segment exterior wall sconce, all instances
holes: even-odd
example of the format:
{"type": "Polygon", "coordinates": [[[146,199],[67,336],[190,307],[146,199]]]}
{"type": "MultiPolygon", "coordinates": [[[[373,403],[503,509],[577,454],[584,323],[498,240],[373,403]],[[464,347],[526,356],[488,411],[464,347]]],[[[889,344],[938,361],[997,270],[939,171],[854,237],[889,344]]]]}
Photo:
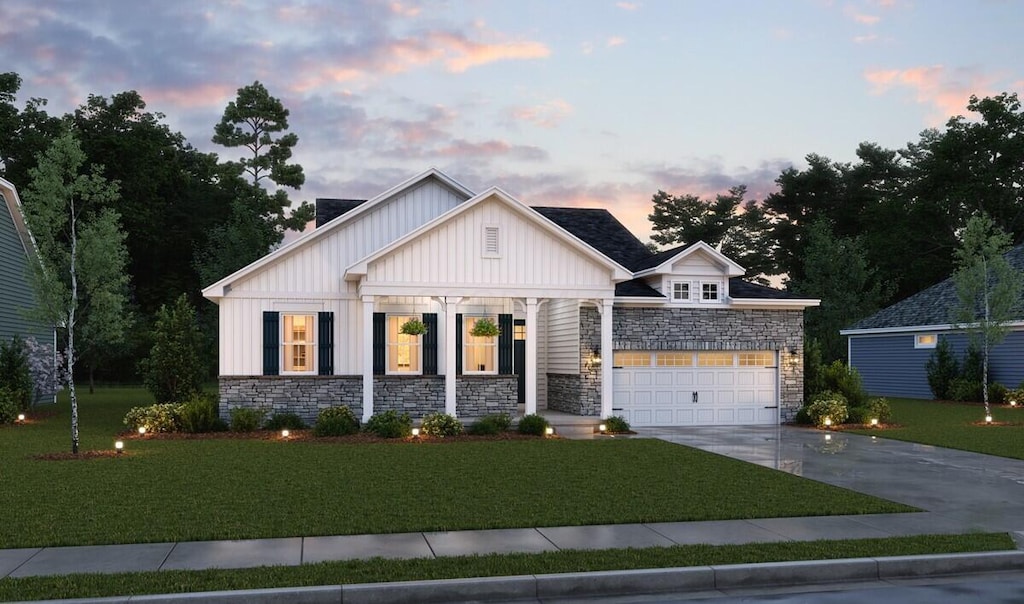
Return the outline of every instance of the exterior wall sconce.
{"type": "Polygon", "coordinates": [[[602,361],[600,351],[596,350],[591,353],[586,362],[585,365],[588,370],[592,370],[600,368],[602,361]]]}

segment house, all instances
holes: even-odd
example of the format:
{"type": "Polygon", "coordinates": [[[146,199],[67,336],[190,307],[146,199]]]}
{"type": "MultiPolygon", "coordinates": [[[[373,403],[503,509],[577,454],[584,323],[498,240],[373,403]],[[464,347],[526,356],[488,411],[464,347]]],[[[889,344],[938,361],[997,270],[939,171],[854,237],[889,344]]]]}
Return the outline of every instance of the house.
{"type": "Polygon", "coordinates": [[[634,425],[773,424],[791,418],[802,402],[802,309],[818,303],[743,281],[743,268],[702,242],[654,254],[605,210],[527,206],[498,187],[477,193],[433,168],[367,200],[318,200],[319,227],[203,290],[203,295],[220,306],[220,414],[242,405],[295,413],[311,421],[320,408],[345,403],[364,419],[389,408],[419,417],[438,411],[469,419],[491,413],[534,413],[548,410],[593,417],[624,416],[634,425]],[[502,332],[496,337],[473,336],[474,325],[485,317],[495,322],[502,332]],[[403,335],[400,327],[412,317],[428,326],[423,336],[403,335]]]}
{"type": "MultiPolygon", "coordinates": [[[[0,177],[0,253],[0,340],[5,342],[16,336],[25,339],[32,338],[36,344],[34,353],[45,357],[40,364],[51,368],[54,362],[53,356],[56,346],[54,329],[29,318],[26,314],[37,304],[29,276],[29,268],[37,259],[34,242],[30,235],[23,216],[20,199],[14,184],[0,177]]],[[[36,380],[35,398],[37,402],[52,401],[54,393],[52,386],[42,387],[46,380],[36,380]]]]}
{"type": "MultiPolygon", "coordinates": [[[[962,359],[968,347],[968,336],[951,323],[952,312],[958,303],[955,283],[952,277],[892,305],[840,332],[848,337],[848,356],[850,365],[858,370],[868,391],[874,395],[930,399],[933,395],[928,384],[925,366],[940,340],[948,340],[956,357],[962,359]]],[[[1024,379],[1024,312],[1011,323],[1011,331],[1004,340],[990,351],[989,380],[1015,389],[1024,379]]],[[[1012,267],[1024,271],[1024,244],[1009,251],[1005,256],[1012,267]]]]}

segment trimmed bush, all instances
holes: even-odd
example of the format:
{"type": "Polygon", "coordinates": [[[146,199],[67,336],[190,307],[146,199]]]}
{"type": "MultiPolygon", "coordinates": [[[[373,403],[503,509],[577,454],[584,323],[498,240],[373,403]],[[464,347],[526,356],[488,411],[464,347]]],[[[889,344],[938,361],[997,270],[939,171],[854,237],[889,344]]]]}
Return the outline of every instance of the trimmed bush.
{"type": "Polygon", "coordinates": [[[848,405],[842,394],[826,392],[820,395],[807,406],[807,413],[812,423],[818,427],[824,427],[826,418],[830,420],[832,425],[836,425],[845,422],[848,416],[848,405]]]}
{"type": "Polygon", "coordinates": [[[343,436],[358,433],[360,429],[360,422],[348,406],[336,406],[320,410],[313,431],[314,435],[319,437],[336,436],[343,436]]]}
{"type": "Polygon", "coordinates": [[[6,342],[0,342],[0,387],[5,387],[16,404],[19,411],[27,411],[31,406],[33,398],[33,383],[29,361],[24,342],[20,337],[16,336],[6,342]]]}
{"type": "Polygon", "coordinates": [[[389,410],[384,412],[375,414],[369,419],[365,426],[365,431],[376,435],[383,438],[402,438],[411,435],[412,421],[408,413],[399,414],[393,410],[389,410]]]}
{"type": "Polygon", "coordinates": [[[930,356],[926,364],[926,370],[928,383],[933,396],[939,400],[950,400],[952,382],[960,375],[960,368],[959,363],[952,352],[952,347],[947,339],[940,337],[935,349],[930,356]]]}
{"type": "Polygon", "coordinates": [[[205,372],[201,355],[203,336],[196,320],[196,312],[186,294],[181,294],[172,305],[163,304],[157,312],[155,323],[152,333],[153,345],[147,358],[140,362],[139,368],[147,388],[159,403],[189,400],[200,391],[205,372]]]}
{"type": "Polygon", "coordinates": [[[544,436],[546,429],[549,425],[548,421],[542,416],[535,414],[529,414],[522,417],[519,422],[518,427],[518,432],[522,434],[527,434],[540,436],[544,436]]]}
{"type": "Polygon", "coordinates": [[[0,385],[0,424],[7,424],[14,423],[20,410],[16,398],[8,388],[0,385]]]}
{"type": "Polygon", "coordinates": [[[883,397],[870,399],[864,408],[867,412],[867,422],[860,423],[868,423],[873,418],[878,419],[880,423],[886,423],[890,421],[891,417],[891,409],[887,399],[883,397]]]}
{"type": "Polygon", "coordinates": [[[999,383],[990,383],[988,387],[989,397],[989,402],[992,404],[1005,404],[1009,390],[1006,387],[999,383]]]}
{"type": "Polygon", "coordinates": [[[973,380],[965,377],[961,377],[953,380],[950,385],[950,398],[955,401],[960,402],[981,402],[983,397],[982,384],[980,380],[973,380]]]}
{"type": "Polygon", "coordinates": [[[862,406],[867,401],[867,394],[863,387],[861,378],[856,369],[848,366],[841,361],[837,360],[822,369],[822,374],[821,378],[826,391],[833,391],[842,394],[847,404],[852,407],[862,406]]]}
{"type": "Polygon", "coordinates": [[[630,425],[623,416],[612,416],[603,421],[606,425],[607,432],[612,433],[626,433],[630,432],[630,425]]]}
{"type": "Polygon", "coordinates": [[[294,413],[275,413],[268,418],[264,424],[264,429],[275,431],[279,431],[283,429],[296,430],[301,430],[307,427],[300,417],[294,413]]]}
{"type": "Polygon", "coordinates": [[[437,437],[457,436],[464,432],[464,426],[459,420],[452,416],[444,413],[434,413],[425,417],[421,426],[422,434],[437,437]]]}
{"type": "Polygon", "coordinates": [[[230,411],[230,427],[231,431],[241,433],[257,431],[261,427],[265,414],[265,410],[246,407],[239,408],[235,408],[230,411]]]}
{"type": "Polygon", "coordinates": [[[228,426],[219,416],[217,399],[211,395],[197,394],[193,398],[180,406],[180,426],[182,431],[192,433],[218,432],[227,430],[228,426]]]}
{"type": "Polygon", "coordinates": [[[134,431],[141,427],[145,427],[148,432],[164,433],[182,431],[182,413],[183,405],[179,403],[159,403],[152,405],[132,408],[126,413],[123,422],[130,430],[134,431]]]}
{"type": "Polygon", "coordinates": [[[809,403],[807,403],[801,407],[794,416],[793,423],[800,425],[810,425],[813,423],[808,413],[808,407],[809,403]]]}
{"type": "Polygon", "coordinates": [[[1005,401],[1008,404],[1024,405],[1024,387],[1020,387],[1016,389],[1010,390],[1006,393],[1005,401]]]}
{"type": "Polygon", "coordinates": [[[468,427],[467,432],[474,435],[495,435],[509,430],[511,426],[511,418],[507,413],[488,415],[480,418],[468,427]]]}

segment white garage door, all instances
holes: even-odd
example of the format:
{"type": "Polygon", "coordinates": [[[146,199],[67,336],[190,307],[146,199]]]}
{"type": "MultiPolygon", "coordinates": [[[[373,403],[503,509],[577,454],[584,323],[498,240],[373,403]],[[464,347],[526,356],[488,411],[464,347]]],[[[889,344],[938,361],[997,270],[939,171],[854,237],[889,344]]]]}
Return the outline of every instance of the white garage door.
{"type": "Polygon", "coordinates": [[[771,351],[703,352],[677,351],[615,351],[614,356],[614,385],[613,414],[624,416],[632,426],[735,425],[776,424],[778,420],[776,353],[771,351]]]}

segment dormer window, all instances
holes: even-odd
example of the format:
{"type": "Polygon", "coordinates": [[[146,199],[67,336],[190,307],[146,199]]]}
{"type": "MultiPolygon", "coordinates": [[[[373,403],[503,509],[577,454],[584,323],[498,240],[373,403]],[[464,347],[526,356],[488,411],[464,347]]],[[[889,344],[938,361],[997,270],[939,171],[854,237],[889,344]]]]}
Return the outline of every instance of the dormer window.
{"type": "Polygon", "coordinates": [[[671,300],[678,303],[685,302],[689,302],[691,298],[690,289],[690,282],[681,282],[677,281],[671,283],[671,300]]]}
{"type": "Polygon", "coordinates": [[[718,283],[712,282],[711,283],[705,282],[701,282],[701,302],[716,302],[720,301],[720,287],[718,283]]]}

